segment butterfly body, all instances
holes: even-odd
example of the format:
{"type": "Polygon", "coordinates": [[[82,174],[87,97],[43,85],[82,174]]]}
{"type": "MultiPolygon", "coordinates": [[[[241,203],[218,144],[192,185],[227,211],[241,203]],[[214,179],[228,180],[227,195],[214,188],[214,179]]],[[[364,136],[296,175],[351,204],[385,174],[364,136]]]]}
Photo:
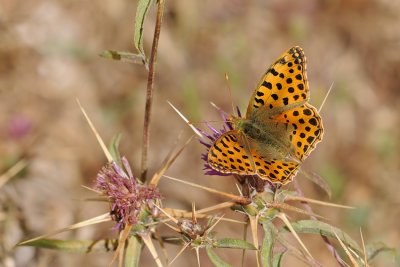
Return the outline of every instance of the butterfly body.
{"type": "Polygon", "coordinates": [[[290,152],[290,130],[293,128],[290,125],[275,121],[271,119],[264,119],[261,124],[258,120],[241,119],[237,124],[235,128],[242,134],[243,138],[249,140],[249,146],[250,150],[255,150],[264,158],[285,158],[290,152]]]}
{"type": "Polygon", "coordinates": [[[267,71],[259,83],[250,100],[245,117],[232,117],[233,130],[224,133],[211,147],[208,154],[208,163],[214,169],[221,172],[244,175],[257,175],[272,182],[284,184],[290,181],[298,171],[299,165],[308,155],[322,138],[323,131],[322,122],[317,110],[308,103],[309,97],[308,81],[306,75],[305,55],[300,47],[293,47],[284,53],[267,71]]]}

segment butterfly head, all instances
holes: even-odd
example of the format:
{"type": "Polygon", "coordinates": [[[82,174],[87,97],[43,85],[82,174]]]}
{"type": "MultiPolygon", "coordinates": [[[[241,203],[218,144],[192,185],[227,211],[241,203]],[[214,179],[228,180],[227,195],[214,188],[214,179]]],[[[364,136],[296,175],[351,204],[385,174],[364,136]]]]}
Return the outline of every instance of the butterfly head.
{"type": "Polygon", "coordinates": [[[237,111],[237,116],[233,115],[227,115],[229,116],[224,115],[226,124],[230,125],[230,127],[229,127],[231,130],[240,128],[240,126],[244,120],[238,107],[237,108],[236,113],[237,111]]]}

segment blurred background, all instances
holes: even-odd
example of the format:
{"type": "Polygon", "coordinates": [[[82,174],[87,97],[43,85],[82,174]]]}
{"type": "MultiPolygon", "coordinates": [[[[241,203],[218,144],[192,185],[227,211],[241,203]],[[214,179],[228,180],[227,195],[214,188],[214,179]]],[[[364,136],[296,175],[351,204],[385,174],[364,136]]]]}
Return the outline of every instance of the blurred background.
{"type": "MultiPolygon", "coordinates": [[[[263,73],[284,51],[294,45],[302,46],[306,54],[312,104],[319,107],[333,82],[333,88],[321,112],[325,129],[325,137],[301,168],[307,172],[315,172],[328,181],[332,189],[332,199],[300,174],[296,177],[307,197],[358,207],[351,211],[334,208],[315,207],[316,212],[328,218],[330,223],[343,229],[360,243],[360,227],[367,243],[382,241],[391,247],[400,247],[399,221],[400,121],[400,2],[385,0],[242,1],[238,0],[202,1],[175,0],[167,1],[158,54],[151,134],[149,175],[155,172],[174,145],[178,135],[182,133],[181,144],[192,135],[189,128],[168,105],[169,100],[192,121],[212,121],[221,120],[211,101],[230,113],[231,105],[224,75],[229,74],[234,104],[245,110],[251,94],[263,73]]],[[[96,195],[80,186],[92,186],[97,173],[106,160],[76,103],[76,97],[80,100],[102,137],[108,143],[116,133],[122,132],[121,152],[128,157],[136,175],[140,175],[140,159],[147,73],[142,66],[108,60],[97,56],[104,50],[133,51],[133,25],[137,1],[100,1],[0,0],[0,173],[4,172],[22,158],[30,162],[25,170],[0,188],[0,266],[107,266],[113,254],[79,255],[29,248],[12,249],[20,240],[34,237],[107,212],[107,205],[84,200],[96,195]]],[[[168,171],[169,175],[228,192],[237,193],[233,178],[203,176],[200,155],[205,150],[197,141],[193,141],[168,171]]],[[[199,210],[226,200],[171,181],[161,180],[160,189],[165,198],[165,206],[190,210],[193,201],[199,210]]],[[[57,238],[96,239],[115,236],[111,224],[101,224],[61,234],[57,238]]],[[[314,256],[326,266],[338,266],[319,237],[302,236],[314,256]]],[[[217,229],[218,236],[241,238],[242,226],[223,222],[217,229]]],[[[145,50],[149,55],[156,13],[153,7],[145,24],[145,50]]],[[[176,266],[192,266],[196,264],[195,252],[187,250],[176,262],[176,266]]],[[[240,265],[240,252],[217,250],[220,256],[236,266],[240,265]]],[[[381,254],[373,266],[394,266],[391,254],[381,254]]],[[[156,265],[146,249],[142,256],[143,267],[156,265]]],[[[283,266],[302,266],[296,259],[286,257],[283,266]]],[[[181,249],[168,247],[171,258],[181,249]]],[[[210,262],[202,255],[202,266],[211,266],[210,262]]]]}

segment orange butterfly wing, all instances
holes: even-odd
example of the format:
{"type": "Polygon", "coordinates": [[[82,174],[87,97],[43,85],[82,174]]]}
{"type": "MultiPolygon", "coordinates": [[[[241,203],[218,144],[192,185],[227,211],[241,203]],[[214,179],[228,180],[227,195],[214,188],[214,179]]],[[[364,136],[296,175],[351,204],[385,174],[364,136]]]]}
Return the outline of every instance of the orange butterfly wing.
{"type": "Polygon", "coordinates": [[[214,143],[209,150],[208,155],[208,162],[210,166],[214,169],[223,173],[228,173],[244,175],[251,175],[255,173],[251,160],[242,143],[240,142],[242,138],[242,133],[236,130],[232,130],[225,133],[217,140],[214,143]]]}
{"type": "Polygon", "coordinates": [[[292,106],[300,105],[309,99],[309,90],[306,72],[306,58],[301,47],[295,46],[288,50],[274,63],[270,67],[260,81],[249,102],[246,115],[246,118],[250,119],[256,114],[259,109],[280,109],[284,110],[289,108],[292,106]]]}
{"type": "Polygon", "coordinates": [[[244,134],[237,130],[233,130],[225,133],[217,140],[214,143],[209,150],[208,155],[208,162],[211,167],[219,172],[226,173],[244,175],[252,175],[257,174],[260,178],[268,180],[272,182],[285,184],[291,180],[297,172],[298,168],[298,164],[295,162],[280,160],[267,160],[260,156],[255,150],[251,150],[249,154],[245,148],[246,145],[243,143],[244,134]]]}
{"type": "Polygon", "coordinates": [[[322,120],[315,107],[307,103],[303,105],[284,112],[275,118],[274,120],[289,124],[293,126],[293,130],[290,136],[290,140],[294,151],[294,156],[301,161],[305,159],[315,147],[322,139],[323,135],[323,129],[322,120]]]}
{"type": "MultiPolygon", "coordinates": [[[[295,46],[283,53],[276,62],[272,64],[259,83],[249,102],[245,119],[237,119],[250,121],[257,129],[268,129],[268,123],[275,122],[290,126],[285,130],[281,130],[274,133],[272,129],[267,133],[275,135],[279,138],[283,138],[288,132],[290,141],[290,156],[294,159],[286,158],[273,158],[273,156],[262,156],[253,148],[270,149],[264,140],[252,139],[245,135],[242,129],[236,129],[223,134],[211,147],[208,154],[208,163],[214,169],[223,173],[227,173],[243,175],[252,175],[256,174],[261,178],[276,183],[286,184],[295,176],[299,168],[299,163],[307,157],[317,144],[322,140],[323,132],[322,120],[315,107],[307,103],[309,99],[309,89],[306,71],[306,58],[301,47],[295,46]],[[245,139],[250,147],[246,150],[245,139]]],[[[282,146],[283,151],[287,148],[282,146]]]]}

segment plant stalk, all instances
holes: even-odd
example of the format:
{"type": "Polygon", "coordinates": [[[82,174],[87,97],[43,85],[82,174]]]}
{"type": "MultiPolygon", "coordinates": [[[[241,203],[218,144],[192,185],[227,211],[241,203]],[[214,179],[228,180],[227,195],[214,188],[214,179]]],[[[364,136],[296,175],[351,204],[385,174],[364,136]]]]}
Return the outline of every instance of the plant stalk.
{"type": "Polygon", "coordinates": [[[158,43],[160,34],[163,15],[164,12],[165,0],[159,0],[158,2],[157,15],[155,27],[154,35],[150,57],[149,64],[149,70],[147,87],[146,96],[146,100],[144,121],[143,134],[142,150],[141,173],[141,180],[144,182],[146,179],[148,168],[148,159],[149,141],[150,131],[151,113],[153,97],[154,85],[155,69],[155,65],[157,53],[158,43]]]}

